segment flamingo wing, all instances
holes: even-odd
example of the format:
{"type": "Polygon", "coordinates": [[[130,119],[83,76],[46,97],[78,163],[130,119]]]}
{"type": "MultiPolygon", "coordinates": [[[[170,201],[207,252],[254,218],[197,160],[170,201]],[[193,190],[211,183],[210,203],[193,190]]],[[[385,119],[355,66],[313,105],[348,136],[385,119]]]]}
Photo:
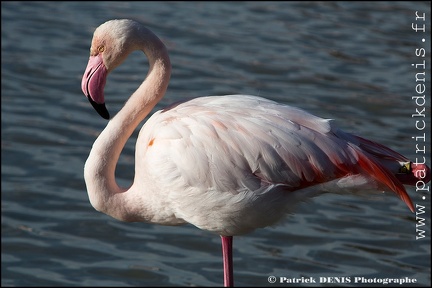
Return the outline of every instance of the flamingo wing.
{"type": "MultiPolygon", "coordinates": [[[[245,197],[255,197],[273,190],[277,191],[292,192],[352,175],[364,173],[365,177],[374,178],[397,193],[409,199],[402,184],[382,165],[372,156],[358,146],[360,140],[354,136],[334,128],[331,120],[322,119],[297,108],[279,104],[261,97],[242,95],[229,95],[217,97],[201,97],[177,105],[173,108],[156,112],[146,123],[139,136],[137,148],[142,149],[137,154],[137,161],[146,160],[136,166],[136,173],[147,179],[153,185],[160,187],[161,193],[175,193],[161,191],[185,191],[181,193],[199,193],[205,197],[212,197],[213,207],[217,207],[213,199],[219,197],[221,202],[234,201],[241,202],[239,194],[245,197]]],[[[187,198],[198,200],[197,196],[187,198]]]]}

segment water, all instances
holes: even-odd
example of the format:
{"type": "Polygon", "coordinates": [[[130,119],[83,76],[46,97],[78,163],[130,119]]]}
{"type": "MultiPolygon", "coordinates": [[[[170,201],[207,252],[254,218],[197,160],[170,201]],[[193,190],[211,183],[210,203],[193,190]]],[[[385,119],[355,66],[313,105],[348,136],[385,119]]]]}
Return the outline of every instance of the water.
{"type": "MultiPolygon", "coordinates": [[[[173,67],[172,79],[166,96],[155,109],[160,109],[180,99],[204,95],[241,93],[258,95],[303,108],[320,116],[336,119],[343,128],[380,142],[414,159],[416,141],[410,137],[420,135],[411,116],[417,107],[411,96],[415,94],[415,71],[410,63],[420,63],[423,58],[415,56],[415,49],[423,47],[427,50],[427,95],[430,90],[430,2],[424,2],[195,2],[2,2],[2,127],[2,286],[216,286],[222,283],[220,238],[191,226],[165,227],[141,223],[122,223],[95,211],[89,203],[83,179],[83,166],[93,142],[106,123],[90,106],[80,90],[81,77],[87,63],[89,47],[94,28],[110,18],[133,18],[141,21],[163,39],[169,50],[173,67]],[[415,19],[415,11],[426,12],[428,34],[416,33],[410,28],[415,19]]],[[[260,230],[234,240],[235,279],[237,286],[285,286],[289,284],[268,284],[267,277],[313,277],[319,283],[319,277],[351,277],[351,283],[336,284],[342,286],[354,286],[354,275],[370,279],[403,278],[415,279],[418,286],[430,286],[430,195],[408,188],[414,203],[425,206],[424,238],[416,240],[416,218],[398,198],[377,193],[369,197],[325,195],[299,207],[298,213],[279,226],[260,230]]],[[[144,78],[148,66],[145,57],[136,52],[109,77],[106,89],[107,107],[113,115],[144,78]]],[[[124,150],[117,167],[117,180],[124,185],[130,184],[134,174],[135,132],[124,150]]],[[[311,286],[335,284],[315,283],[311,286]]],[[[427,112],[430,116],[430,97],[427,112]]]]}

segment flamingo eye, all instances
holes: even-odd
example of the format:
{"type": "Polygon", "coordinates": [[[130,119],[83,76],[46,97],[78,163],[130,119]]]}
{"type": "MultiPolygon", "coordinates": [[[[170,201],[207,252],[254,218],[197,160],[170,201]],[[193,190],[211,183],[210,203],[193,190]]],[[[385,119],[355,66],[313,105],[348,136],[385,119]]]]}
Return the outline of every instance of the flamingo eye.
{"type": "Polygon", "coordinates": [[[100,53],[104,52],[105,48],[104,46],[99,46],[97,49],[99,53],[100,53]]]}

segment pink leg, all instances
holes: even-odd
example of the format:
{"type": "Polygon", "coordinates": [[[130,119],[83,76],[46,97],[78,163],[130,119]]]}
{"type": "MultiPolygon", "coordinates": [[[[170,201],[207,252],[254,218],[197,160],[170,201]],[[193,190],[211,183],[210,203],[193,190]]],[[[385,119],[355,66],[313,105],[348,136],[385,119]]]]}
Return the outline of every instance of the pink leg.
{"type": "Polygon", "coordinates": [[[232,245],[233,237],[231,236],[221,236],[222,244],[223,261],[224,273],[224,287],[234,287],[233,270],[232,249],[232,245]]]}

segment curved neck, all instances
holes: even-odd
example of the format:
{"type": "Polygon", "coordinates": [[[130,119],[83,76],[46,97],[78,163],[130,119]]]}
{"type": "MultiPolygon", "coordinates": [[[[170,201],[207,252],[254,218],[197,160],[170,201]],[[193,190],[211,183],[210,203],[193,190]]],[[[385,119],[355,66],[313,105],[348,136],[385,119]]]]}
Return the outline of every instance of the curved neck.
{"type": "Polygon", "coordinates": [[[128,189],[120,188],[116,182],[115,177],[115,170],[120,154],[128,139],[139,124],[145,118],[164,95],[168,86],[171,72],[171,66],[168,54],[164,45],[155,35],[153,39],[147,40],[146,45],[142,45],[141,49],[147,56],[149,60],[149,71],[144,81],[128,100],[124,106],[117,114],[107,125],[96,140],[93,146],[84,168],[84,175],[90,202],[95,209],[123,221],[132,221],[128,208],[127,202],[123,192],[133,189],[133,185],[128,189]]]}

